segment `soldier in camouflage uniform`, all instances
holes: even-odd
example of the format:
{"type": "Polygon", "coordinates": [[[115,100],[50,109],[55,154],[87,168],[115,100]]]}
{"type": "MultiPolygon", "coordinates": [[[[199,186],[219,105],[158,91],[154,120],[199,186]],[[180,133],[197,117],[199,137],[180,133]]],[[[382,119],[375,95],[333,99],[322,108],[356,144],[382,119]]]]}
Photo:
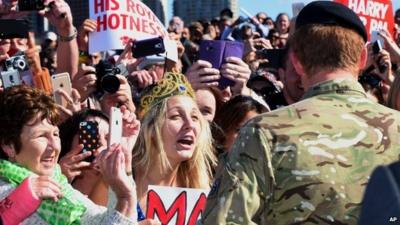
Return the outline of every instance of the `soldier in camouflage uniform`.
{"type": "Polygon", "coordinates": [[[367,38],[366,31],[358,17],[346,7],[333,2],[320,2],[310,3],[299,14],[294,36],[291,40],[292,51],[291,55],[296,71],[300,74],[306,93],[302,101],[284,108],[257,117],[243,127],[231,151],[220,164],[216,174],[214,184],[209,194],[205,211],[202,220],[203,224],[259,224],[274,225],[305,224],[356,225],[364,190],[370,174],[375,166],[398,160],[400,151],[400,115],[395,111],[368,100],[362,87],[357,81],[357,71],[364,66],[366,54],[364,44],[367,38]],[[306,50],[301,49],[300,38],[315,48],[306,50]],[[324,49],[328,52],[315,56],[308,53],[324,49]],[[315,30],[328,33],[326,35],[315,35],[315,30]],[[312,61],[315,67],[309,67],[305,58],[312,61]],[[314,41],[307,40],[306,35],[314,35],[314,41]],[[349,48],[358,49],[354,55],[349,48]],[[345,40],[338,41],[337,36],[341,36],[345,40]],[[333,53],[331,48],[336,48],[338,52],[333,53]]]}

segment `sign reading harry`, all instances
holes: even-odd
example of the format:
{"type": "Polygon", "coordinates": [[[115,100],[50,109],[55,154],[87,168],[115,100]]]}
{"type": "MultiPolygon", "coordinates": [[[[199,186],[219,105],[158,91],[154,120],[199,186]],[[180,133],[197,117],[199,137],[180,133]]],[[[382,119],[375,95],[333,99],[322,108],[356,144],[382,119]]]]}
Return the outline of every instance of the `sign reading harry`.
{"type": "Polygon", "coordinates": [[[200,219],[205,207],[208,191],[200,189],[178,188],[155,186],[150,185],[148,189],[146,218],[159,220],[162,224],[175,225],[195,225],[198,220],[200,219]]]}
{"type": "Polygon", "coordinates": [[[335,2],[341,3],[345,5],[354,11],[359,16],[367,30],[368,35],[375,30],[385,30],[392,34],[394,30],[394,22],[392,2],[391,0],[335,0],[335,2]]]}
{"type": "Polygon", "coordinates": [[[143,3],[139,0],[89,0],[89,4],[90,18],[97,21],[97,30],[89,35],[89,53],[114,49],[123,49],[128,38],[132,38],[139,40],[157,36],[168,37],[166,29],[153,12],[143,3]]]}

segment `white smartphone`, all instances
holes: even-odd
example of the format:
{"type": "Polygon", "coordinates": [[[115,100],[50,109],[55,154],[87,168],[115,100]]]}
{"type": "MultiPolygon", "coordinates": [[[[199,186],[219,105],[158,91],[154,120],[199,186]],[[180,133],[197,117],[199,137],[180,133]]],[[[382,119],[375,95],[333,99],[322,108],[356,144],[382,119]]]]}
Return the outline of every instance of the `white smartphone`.
{"type": "Polygon", "coordinates": [[[66,107],[68,103],[66,99],[56,92],[57,90],[61,89],[66,92],[71,97],[72,87],[71,81],[69,73],[65,72],[66,73],[61,73],[52,75],[51,78],[53,93],[54,99],[56,103],[64,107],[66,107]]]}
{"type": "Polygon", "coordinates": [[[371,37],[370,42],[373,43],[377,41],[378,39],[382,45],[384,44],[384,40],[378,33],[380,32],[376,30],[372,30],[371,33],[371,37]]]}
{"type": "Polygon", "coordinates": [[[110,118],[109,134],[108,147],[111,148],[109,147],[113,144],[119,144],[121,143],[122,135],[122,127],[123,123],[122,118],[122,114],[119,108],[115,107],[111,107],[110,118]]]}
{"type": "Polygon", "coordinates": [[[12,70],[8,71],[5,71],[1,72],[1,76],[3,87],[6,88],[13,86],[19,85],[23,83],[22,82],[18,71],[16,70],[12,70]]]}

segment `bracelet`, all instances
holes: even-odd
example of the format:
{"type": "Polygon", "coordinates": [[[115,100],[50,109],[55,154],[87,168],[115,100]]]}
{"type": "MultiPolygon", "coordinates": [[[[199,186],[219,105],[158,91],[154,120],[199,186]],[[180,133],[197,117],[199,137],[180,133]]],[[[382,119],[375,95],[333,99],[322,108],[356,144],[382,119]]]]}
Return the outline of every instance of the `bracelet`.
{"type": "Polygon", "coordinates": [[[77,31],[75,27],[74,30],[74,31],[72,35],[68,36],[62,36],[58,34],[58,40],[62,42],[67,42],[71,41],[77,37],[77,31]]]}

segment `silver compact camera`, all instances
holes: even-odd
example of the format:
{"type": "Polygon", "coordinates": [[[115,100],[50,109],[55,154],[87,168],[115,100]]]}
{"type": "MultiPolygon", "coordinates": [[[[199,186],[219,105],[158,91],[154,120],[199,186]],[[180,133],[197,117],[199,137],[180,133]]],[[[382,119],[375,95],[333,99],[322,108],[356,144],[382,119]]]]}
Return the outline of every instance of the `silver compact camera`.
{"type": "Polygon", "coordinates": [[[12,70],[25,71],[29,69],[29,65],[26,59],[25,55],[19,55],[11,57],[10,58],[6,60],[4,64],[5,66],[5,70],[7,71],[12,70]]]}
{"type": "Polygon", "coordinates": [[[9,58],[10,59],[5,60],[4,64],[3,71],[0,72],[3,85],[4,89],[8,87],[22,84],[22,76],[27,72],[25,71],[29,71],[29,65],[26,59],[25,55],[18,55],[14,56],[9,58]]]}

